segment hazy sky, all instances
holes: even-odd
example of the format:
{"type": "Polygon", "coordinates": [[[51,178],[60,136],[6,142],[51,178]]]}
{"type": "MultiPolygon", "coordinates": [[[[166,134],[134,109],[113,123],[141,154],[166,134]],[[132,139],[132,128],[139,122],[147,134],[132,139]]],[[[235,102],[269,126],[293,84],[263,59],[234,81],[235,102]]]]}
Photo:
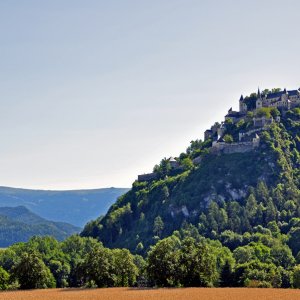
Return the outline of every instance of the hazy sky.
{"type": "Polygon", "coordinates": [[[97,1],[55,0],[34,1],[1,0],[0,6],[0,185],[31,188],[58,189],[88,188],[114,186],[129,187],[139,174],[151,171],[153,166],[164,157],[179,155],[189,144],[192,139],[203,138],[203,131],[216,121],[222,121],[229,107],[237,108],[240,94],[246,95],[259,87],[264,88],[279,87],[300,88],[300,77],[299,0],[204,1],[200,0],[148,0],[97,1]]]}

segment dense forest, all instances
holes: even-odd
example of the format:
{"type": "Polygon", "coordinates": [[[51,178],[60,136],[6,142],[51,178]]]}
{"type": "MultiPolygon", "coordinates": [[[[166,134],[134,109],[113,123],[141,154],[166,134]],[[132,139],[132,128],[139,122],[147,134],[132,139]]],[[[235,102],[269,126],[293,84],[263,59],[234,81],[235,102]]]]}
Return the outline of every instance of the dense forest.
{"type": "MultiPolygon", "coordinates": [[[[214,287],[263,287],[300,288],[300,266],[299,255],[295,257],[290,248],[286,243],[288,236],[281,234],[274,221],[266,228],[259,226],[255,229],[255,233],[240,235],[227,232],[222,236],[225,246],[219,240],[206,238],[200,235],[198,229],[194,226],[186,223],[179,231],[175,231],[171,236],[160,240],[151,248],[144,257],[137,254],[133,254],[127,249],[112,249],[104,247],[102,243],[92,238],[81,237],[77,235],[71,236],[61,243],[51,237],[32,237],[28,243],[18,243],[0,251],[0,289],[24,289],[64,287],[136,287],[189,287],[193,286],[214,287]]],[[[292,240],[292,246],[299,243],[299,238],[296,242],[292,240]]]]}

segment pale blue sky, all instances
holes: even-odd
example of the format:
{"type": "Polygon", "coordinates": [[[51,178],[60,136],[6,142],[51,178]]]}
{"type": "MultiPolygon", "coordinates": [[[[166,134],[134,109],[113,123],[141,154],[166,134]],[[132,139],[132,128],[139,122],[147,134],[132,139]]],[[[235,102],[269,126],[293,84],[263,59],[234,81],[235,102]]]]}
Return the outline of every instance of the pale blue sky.
{"type": "Polygon", "coordinates": [[[220,121],[231,106],[237,109],[239,96],[256,90],[258,85],[262,88],[283,87],[300,88],[300,54],[299,23],[300,0],[203,1],[199,0],[104,1],[49,0],[41,1],[0,0],[0,185],[34,188],[57,189],[87,188],[113,186],[130,186],[139,173],[149,172],[164,156],[175,156],[184,151],[192,139],[203,138],[203,131],[216,121],[220,121]]]}

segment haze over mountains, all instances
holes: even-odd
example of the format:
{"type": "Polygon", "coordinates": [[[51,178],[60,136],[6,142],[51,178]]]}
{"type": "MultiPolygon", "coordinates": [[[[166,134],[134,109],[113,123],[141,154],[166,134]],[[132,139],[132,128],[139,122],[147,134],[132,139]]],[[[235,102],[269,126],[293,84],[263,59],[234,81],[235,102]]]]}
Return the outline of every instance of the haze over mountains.
{"type": "Polygon", "coordinates": [[[59,222],[66,222],[82,228],[88,221],[106,213],[109,207],[115,202],[118,197],[129,190],[125,188],[108,188],[84,190],[53,191],[45,190],[35,190],[5,187],[0,187],[0,207],[9,207],[24,206],[34,213],[46,219],[59,222]]]}
{"type": "Polygon", "coordinates": [[[18,206],[16,207],[0,207],[0,247],[6,247],[11,245],[17,242],[26,242],[33,236],[41,236],[50,235],[54,237],[59,240],[63,240],[69,236],[80,231],[80,228],[64,222],[55,222],[47,220],[33,213],[24,206],[18,206]]]}

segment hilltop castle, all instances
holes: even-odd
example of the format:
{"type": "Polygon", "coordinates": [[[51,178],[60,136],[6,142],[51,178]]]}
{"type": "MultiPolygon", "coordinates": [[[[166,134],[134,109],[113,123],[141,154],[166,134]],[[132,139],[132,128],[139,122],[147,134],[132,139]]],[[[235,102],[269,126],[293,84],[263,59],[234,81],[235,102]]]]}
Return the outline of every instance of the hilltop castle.
{"type": "Polygon", "coordinates": [[[233,111],[231,107],[225,117],[225,121],[220,124],[217,123],[209,129],[205,131],[204,136],[205,140],[212,139],[212,152],[217,153],[228,153],[245,152],[250,151],[259,146],[259,137],[258,133],[267,128],[274,122],[280,122],[280,116],[272,117],[274,116],[267,115],[260,111],[264,108],[276,108],[282,112],[298,106],[300,106],[300,89],[288,91],[285,89],[282,91],[276,89],[271,92],[268,90],[261,92],[259,88],[257,94],[252,94],[248,97],[241,96],[239,100],[239,111],[233,111]],[[224,140],[224,136],[227,132],[229,124],[236,124],[242,120],[252,124],[248,130],[239,130],[238,135],[238,140],[229,142],[224,140]],[[248,113],[252,111],[252,115],[248,113]]]}
{"type": "MultiPolygon", "coordinates": [[[[288,91],[285,89],[282,91],[276,91],[271,93],[267,91],[263,93],[260,92],[260,89],[258,89],[257,98],[253,97],[252,102],[255,101],[255,108],[258,109],[264,107],[274,107],[278,108],[289,109],[300,105],[300,89],[288,91]]],[[[239,101],[239,113],[245,113],[253,108],[253,103],[248,103],[250,102],[245,99],[242,94],[239,101]]]]}
{"type": "Polygon", "coordinates": [[[264,107],[272,107],[277,108],[281,110],[287,110],[296,106],[300,106],[300,89],[288,91],[285,89],[282,91],[269,92],[268,89],[261,93],[259,88],[257,94],[253,94],[245,98],[241,95],[239,102],[239,111],[233,111],[231,107],[225,117],[225,121],[230,119],[234,122],[238,121],[246,115],[250,111],[254,111],[264,107]]]}
{"type": "MultiPolygon", "coordinates": [[[[262,131],[267,130],[273,122],[280,122],[280,114],[284,115],[287,110],[296,107],[300,107],[300,89],[287,91],[288,90],[273,89],[272,91],[266,90],[262,92],[258,88],[258,92],[244,98],[242,94],[239,100],[239,111],[233,111],[231,107],[225,117],[225,121],[220,123],[216,123],[209,129],[204,132],[204,140],[208,142],[211,146],[209,152],[217,155],[221,154],[242,153],[252,151],[260,146],[260,135],[262,131]]],[[[168,159],[172,171],[184,170],[180,164],[180,159],[171,158],[168,159]]],[[[138,181],[151,181],[158,178],[158,174],[154,172],[148,174],[138,175],[138,181]]],[[[192,160],[194,165],[200,165],[203,157],[200,155],[192,160]]]]}

